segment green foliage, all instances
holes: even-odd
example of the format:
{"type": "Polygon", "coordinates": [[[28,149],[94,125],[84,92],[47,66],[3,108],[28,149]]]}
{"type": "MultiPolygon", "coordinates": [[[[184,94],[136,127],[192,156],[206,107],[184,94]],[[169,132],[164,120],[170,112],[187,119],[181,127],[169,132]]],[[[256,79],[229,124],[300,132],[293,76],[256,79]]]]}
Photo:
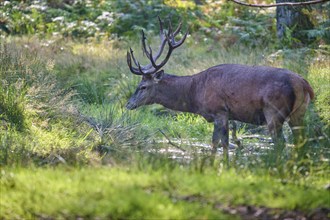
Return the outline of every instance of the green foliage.
{"type": "Polygon", "coordinates": [[[309,30],[301,30],[302,34],[308,35],[307,36],[307,40],[315,39],[318,41],[322,41],[326,44],[330,44],[330,16],[329,18],[330,10],[330,4],[328,1],[327,3],[316,5],[311,8],[314,10],[304,10],[304,12],[308,15],[312,22],[314,26],[314,28],[309,30]]]}
{"type": "Polygon", "coordinates": [[[62,1],[38,1],[34,2],[6,1],[1,3],[3,7],[1,9],[5,16],[4,21],[1,25],[2,31],[13,35],[31,34],[48,35],[55,35],[60,34],[67,37],[89,37],[98,35],[101,27],[106,29],[113,21],[115,16],[114,14],[108,12],[111,8],[111,4],[109,2],[97,1],[74,1],[66,3],[62,1]],[[107,12],[106,14],[102,14],[103,12],[107,12]]]}
{"type": "MultiPolygon", "coordinates": [[[[170,19],[175,26],[181,19],[188,25],[190,33],[197,33],[197,41],[202,41],[206,38],[210,38],[215,41],[219,41],[225,45],[242,44],[255,47],[261,44],[267,46],[277,44],[283,47],[298,46],[301,42],[292,36],[293,29],[288,29],[285,36],[280,42],[276,42],[276,23],[274,10],[259,9],[241,6],[230,2],[204,1],[199,4],[195,1],[159,0],[154,1],[146,0],[116,0],[104,1],[98,0],[88,1],[84,0],[80,1],[4,1],[0,3],[2,18],[0,24],[0,35],[21,35],[60,36],[65,38],[86,39],[121,39],[129,37],[135,38],[140,35],[140,30],[157,34],[158,30],[158,16],[166,21],[170,19]]],[[[299,30],[300,34],[307,36],[307,40],[312,41],[329,43],[329,4],[324,3],[320,6],[313,6],[313,10],[304,10],[304,14],[308,15],[313,24],[314,28],[309,30],[299,30]]]]}
{"type": "Polygon", "coordinates": [[[148,32],[151,30],[157,32],[158,26],[158,21],[157,16],[164,17],[171,17],[174,15],[177,20],[178,15],[177,11],[163,4],[163,0],[152,1],[146,0],[141,0],[137,1],[131,0],[126,0],[122,1],[118,0],[115,3],[115,8],[117,8],[121,16],[115,22],[113,30],[116,33],[120,36],[126,35],[131,36],[138,36],[140,33],[140,29],[148,32]]]}
{"type": "Polygon", "coordinates": [[[102,1],[96,0],[94,1],[85,1],[57,2],[47,1],[30,3],[32,2],[8,1],[0,3],[4,6],[0,9],[4,16],[4,22],[0,25],[3,34],[5,33],[13,35],[35,34],[44,35],[61,35],[65,37],[79,38],[94,37],[112,37],[115,35],[121,36],[126,35],[136,35],[136,30],[142,27],[153,29],[155,25],[158,26],[157,15],[169,16],[174,15],[178,16],[178,12],[172,8],[163,4],[163,1],[102,1]]]}
{"type": "Polygon", "coordinates": [[[268,13],[262,10],[257,10],[252,8],[239,6],[228,2],[222,3],[215,1],[211,1],[211,3],[203,6],[202,10],[206,14],[204,18],[204,22],[200,25],[200,29],[203,30],[206,35],[214,39],[219,39],[226,45],[239,44],[248,45],[254,47],[262,45],[271,45],[276,38],[275,21],[273,13],[268,13]]]}
{"type": "Polygon", "coordinates": [[[122,1],[117,0],[109,1],[102,1],[97,0],[93,1],[51,2],[29,2],[9,1],[3,2],[2,12],[4,17],[0,33],[13,35],[36,34],[43,36],[60,35],[65,37],[82,38],[95,37],[100,38],[117,36],[122,37],[131,36],[135,37],[139,35],[141,30],[158,33],[158,15],[166,21],[170,19],[175,26],[181,18],[190,25],[190,31],[201,31],[211,38],[230,38],[227,40],[238,38],[238,42],[248,43],[256,37],[270,39],[269,28],[272,24],[271,19],[265,15],[260,15],[255,11],[250,11],[241,6],[237,11],[232,4],[224,3],[223,6],[216,3],[208,4],[197,6],[192,0],[183,5],[180,1],[162,1],[164,0],[150,1],[145,0],[135,1],[128,0],[122,1]],[[265,29],[260,28],[267,26],[265,29]]]}

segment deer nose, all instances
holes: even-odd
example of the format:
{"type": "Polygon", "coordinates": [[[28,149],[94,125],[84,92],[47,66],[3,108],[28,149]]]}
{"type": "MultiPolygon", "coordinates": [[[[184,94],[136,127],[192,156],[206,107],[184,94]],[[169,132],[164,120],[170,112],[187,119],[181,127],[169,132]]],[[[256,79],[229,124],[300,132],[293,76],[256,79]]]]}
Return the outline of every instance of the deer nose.
{"type": "Polygon", "coordinates": [[[132,104],[129,100],[126,105],[126,107],[128,110],[132,110],[138,107],[133,103],[132,104]]]}

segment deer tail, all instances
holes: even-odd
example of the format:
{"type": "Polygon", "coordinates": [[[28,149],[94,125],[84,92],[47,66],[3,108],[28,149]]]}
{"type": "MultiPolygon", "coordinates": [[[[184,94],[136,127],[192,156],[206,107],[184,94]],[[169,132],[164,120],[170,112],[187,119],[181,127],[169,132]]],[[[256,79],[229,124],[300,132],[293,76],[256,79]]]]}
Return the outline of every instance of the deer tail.
{"type": "Polygon", "coordinates": [[[303,78],[304,83],[303,81],[304,85],[304,91],[307,91],[309,94],[310,99],[313,100],[315,96],[314,92],[312,88],[308,82],[304,79],[303,78]]]}
{"type": "Polygon", "coordinates": [[[310,100],[313,100],[315,96],[314,92],[312,88],[308,82],[304,79],[302,77],[303,95],[304,96],[297,100],[297,96],[292,110],[290,114],[291,115],[292,115],[302,107],[305,108],[307,108],[308,104],[309,104],[310,100]],[[298,101],[299,100],[301,101],[298,101]]]}

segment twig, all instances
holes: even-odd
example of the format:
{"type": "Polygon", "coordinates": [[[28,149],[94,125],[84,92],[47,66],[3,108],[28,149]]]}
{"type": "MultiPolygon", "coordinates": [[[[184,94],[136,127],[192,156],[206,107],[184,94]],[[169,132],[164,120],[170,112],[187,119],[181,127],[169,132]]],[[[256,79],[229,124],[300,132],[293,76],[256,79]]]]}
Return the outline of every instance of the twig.
{"type": "Polygon", "coordinates": [[[168,140],[168,144],[169,144],[175,147],[184,152],[186,151],[186,150],[175,144],[170,140],[162,130],[158,129],[161,134],[168,140]]]}
{"type": "Polygon", "coordinates": [[[264,8],[269,7],[286,6],[301,6],[315,4],[319,4],[324,3],[330,1],[330,0],[315,0],[304,2],[287,2],[272,4],[253,4],[247,3],[237,0],[229,0],[227,1],[231,1],[237,4],[243,5],[244,6],[255,7],[264,8]]]}

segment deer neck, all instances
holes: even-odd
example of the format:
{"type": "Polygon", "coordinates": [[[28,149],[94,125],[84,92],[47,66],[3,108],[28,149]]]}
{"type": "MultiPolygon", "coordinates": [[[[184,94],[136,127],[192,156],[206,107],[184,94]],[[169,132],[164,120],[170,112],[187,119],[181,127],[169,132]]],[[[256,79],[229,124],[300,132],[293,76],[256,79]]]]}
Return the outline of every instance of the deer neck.
{"type": "Polygon", "coordinates": [[[192,81],[193,83],[192,77],[188,76],[179,76],[167,75],[159,84],[157,88],[157,97],[155,97],[155,103],[160,104],[167,108],[178,111],[187,112],[193,112],[192,99],[192,81]]]}

